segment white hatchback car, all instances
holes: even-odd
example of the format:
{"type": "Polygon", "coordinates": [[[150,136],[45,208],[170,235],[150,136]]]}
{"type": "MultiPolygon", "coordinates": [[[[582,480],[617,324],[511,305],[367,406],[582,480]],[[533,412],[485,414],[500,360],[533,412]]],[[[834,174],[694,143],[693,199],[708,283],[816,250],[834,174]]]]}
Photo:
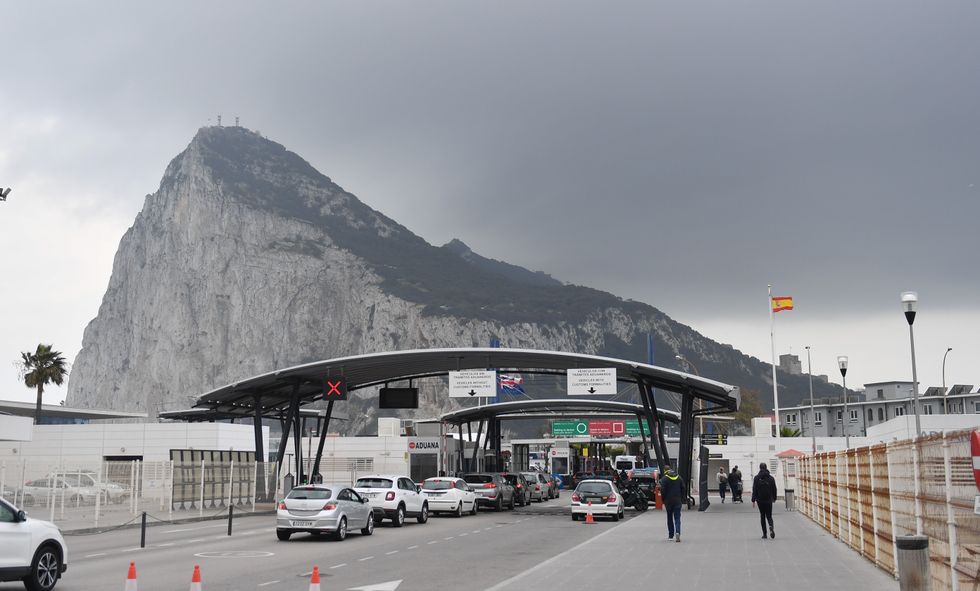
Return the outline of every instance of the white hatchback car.
{"type": "Polygon", "coordinates": [[[588,479],[580,481],[571,496],[571,512],[572,520],[577,520],[590,512],[595,516],[611,516],[614,522],[624,517],[624,508],[623,497],[613,482],[602,479],[588,479]]]}
{"type": "Polygon", "coordinates": [[[359,477],[354,485],[354,490],[369,501],[374,513],[374,522],[379,525],[383,519],[387,518],[391,520],[394,527],[400,527],[404,524],[406,517],[415,517],[420,524],[426,523],[429,515],[429,505],[427,499],[419,487],[408,476],[388,475],[370,475],[359,477]]]}
{"type": "Polygon", "coordinates": [[[428,502],[431,513],[450,513],[457,517],[461,517],[465,511],[472,515],[477,514],[477,495],[469,485],[461,478],[449,477],[434,477],[425,480],[422,484],[422,491],[428,502]]]}
{"type": "Polygon", "coordinates": [[[0,581],[22,580],[29,591],[50,591],[67,568],[68,560],[67,546],[58,528],[49,522],[29,518],[27,514],[0,498],[0,581]]]}

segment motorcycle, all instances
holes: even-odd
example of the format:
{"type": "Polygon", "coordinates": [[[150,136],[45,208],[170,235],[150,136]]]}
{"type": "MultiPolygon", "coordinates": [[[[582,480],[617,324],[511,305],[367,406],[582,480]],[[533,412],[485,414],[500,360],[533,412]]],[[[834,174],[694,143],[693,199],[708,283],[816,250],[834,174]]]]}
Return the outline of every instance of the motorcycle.
{"type": "Polygon", "coordinates": [[[648,498],[645,493],[641,490],[636,482],[629,480],[622,486],[621,491],[623,497],[624,505],[628,506],[632,506],[639,512],[645,512],[648,508],[648,498]]]}

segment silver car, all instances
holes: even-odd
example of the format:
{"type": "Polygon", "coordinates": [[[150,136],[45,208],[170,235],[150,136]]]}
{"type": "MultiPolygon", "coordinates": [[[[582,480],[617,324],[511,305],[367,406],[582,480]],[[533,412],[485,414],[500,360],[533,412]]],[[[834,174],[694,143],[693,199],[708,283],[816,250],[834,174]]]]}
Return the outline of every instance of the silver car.
{"type": "Polygon", "coordinates": [[[371,505],[353,489],[345,485],[333,484],[302,485],[292,489],[278,505],[277,516],[277,538],[285,542],[293,533],[306,532],[319,535],[329,533],[338,541],[344,540],[351,529],[360,529],[361,535],[372,535],[375,527],[371,505]]]}

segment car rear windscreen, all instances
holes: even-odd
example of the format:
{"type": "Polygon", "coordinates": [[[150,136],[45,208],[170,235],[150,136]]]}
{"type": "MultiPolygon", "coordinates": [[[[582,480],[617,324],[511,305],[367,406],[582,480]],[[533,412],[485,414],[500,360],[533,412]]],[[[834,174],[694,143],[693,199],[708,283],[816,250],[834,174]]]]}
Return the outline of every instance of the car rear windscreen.
{"type": "Polygon", "coordinates": [[[422,486],[423,490],[448,490],[453,488],[453,481],[432,481],[426,480],[422,486]]]}
{"type": "Polygon", "coordinates": [[[390,489],[393,485],[393,481],[389,479],[377,478],[363,478],[356,481],[355,488],[369,488],[390,489]]]}
{"type": "Polygon", "coordinates": [[[577,489],[579,493],[594,494],[606,494],[611,492],[611,487],[609,484],[600,482],[587,482],[581,484],[577,489]]]}
{"type": "Polygon", "coordinates": [[[633,469],[633,462],[629,461],[620,461],[616,463],[616,470],[629,470],[633,469]]]}
{"type": "Polygon", "coordinates": [[[296,500],[323,500],[330,499],[332,495],[332,491],[329,489],[303,489],[295,488],[289,492],[286,498],[296,500]]]}
{"type": "Polygon", "coordinates": [[[474,474],[464,475],[463,479],[468,483],[475,484],[485,484],[493,482],[493,477],[490,475],[474,474]]]}

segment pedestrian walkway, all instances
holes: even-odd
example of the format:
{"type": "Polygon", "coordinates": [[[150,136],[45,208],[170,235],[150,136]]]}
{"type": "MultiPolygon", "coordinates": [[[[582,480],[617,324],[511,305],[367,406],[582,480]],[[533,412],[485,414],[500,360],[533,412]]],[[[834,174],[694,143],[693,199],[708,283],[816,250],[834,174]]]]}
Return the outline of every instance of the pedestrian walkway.
{"type": "Polygon", "coordinates": [[[833,589],[869,591],[898,589],[897,581],[864,559],[797,512],[784,512],[781,501],[774,509],[776,539],[762,541],[758,512],[747,499],[744,504],[722,504],[716,495],[708,512],[684,511],[682,517],[682,542],[667,541],[665,512],[653,510],[610,529],[605,529],[589,540],[493,587],[494,591],[525,589],[530,582],[545,580],[552,589],[632,589],[649,587],[675,589],[750,588],[754,591],[821,590],[833,589]]]}

